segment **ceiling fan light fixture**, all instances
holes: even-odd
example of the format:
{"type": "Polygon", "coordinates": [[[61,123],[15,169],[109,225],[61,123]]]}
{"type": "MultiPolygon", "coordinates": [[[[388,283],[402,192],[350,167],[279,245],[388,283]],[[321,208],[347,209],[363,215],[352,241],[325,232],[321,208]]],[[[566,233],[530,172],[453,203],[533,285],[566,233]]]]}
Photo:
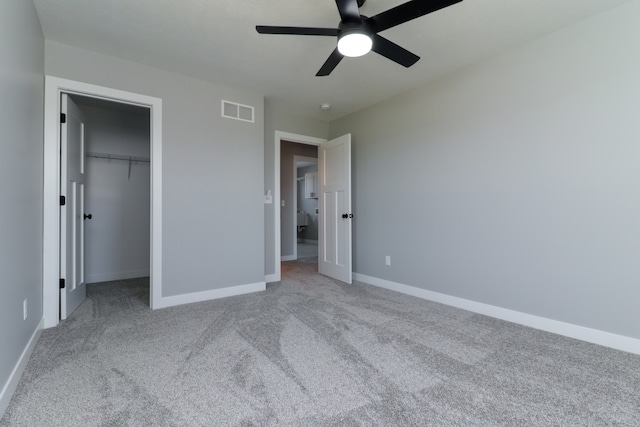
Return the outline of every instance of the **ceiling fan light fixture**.
{"type": "Polygon", "coordinates": [[[352,30],[354,31],[345,32],[340,35],[338,42],[338,51],[343,55],[349,57],[357,57],[362,56],[372,50],[372,39],[370,35],[361,30],[352,30]]]}

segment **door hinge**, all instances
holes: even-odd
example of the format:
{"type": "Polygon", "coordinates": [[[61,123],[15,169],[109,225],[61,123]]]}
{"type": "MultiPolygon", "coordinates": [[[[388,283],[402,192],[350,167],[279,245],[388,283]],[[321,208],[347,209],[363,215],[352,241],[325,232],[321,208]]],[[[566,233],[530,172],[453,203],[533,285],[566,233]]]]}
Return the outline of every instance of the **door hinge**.
{"type": "Polygon", "coordinates": [[[65,113],[61,113],[60,118],[60,122],[64,124],[65,122],[66,124],[66,115],[65,113]]]}
{"type": "Polygon", "coordinates": [[[65,206],[66,204],[66,197],[64,196],[60,196],[60,206],[65,206]]]}
{"type": "Polygon", "coordinates": [[[64,289],[66,285],[65,284],[65,279],[61,278],[59,282],[60,288],[60,289],[64,289]]]}

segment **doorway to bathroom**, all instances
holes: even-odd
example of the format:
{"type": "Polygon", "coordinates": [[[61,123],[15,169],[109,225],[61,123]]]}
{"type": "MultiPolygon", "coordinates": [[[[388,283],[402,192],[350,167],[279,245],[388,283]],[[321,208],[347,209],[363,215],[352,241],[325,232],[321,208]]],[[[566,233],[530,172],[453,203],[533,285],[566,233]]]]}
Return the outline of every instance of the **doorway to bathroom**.
{"type": "Polygon", "coordinates": [[[283,140],[281,144],[281,157],[280,184],[281,206],[281,261],[293,261],[303,258],[310,261],[317,261],[318,247],[318,223],[319,216],[317,212],[318,202],[317,178],[318,174],[318,146],[283,140]],[[314,190],[312,179],[316,176],[314,190]]]}
{"type": "Polygon", "coordinates": [[[317,261],[318,253],[318,227],[319,223],[318,196],[318,161],[317,157],[311,157],[294,155],[293,161],[294,163],[293,168],[296,177],[293,190],[294,196],[293,212],[296,212],[294,217],[296,220],[294,225],[296,240],[294,246],[294,253],[295,259],[303,260],[307,262],[317,261]]]}
{"type": "MultiPolygon", "coordinates": [[[[297,180],[292,156],[297,155],[318,158],[318,255],[316,263],[318,272],[348,284],[352,284],[352,244],[351,181],[351,134],[346,134],[330,140],[283,132],[276,130],[274,136],[274,168],[275,174],[274,199],[280,202],[274,209],[274,250],[275,257],[274,273],[264,275],[267,282],[281,281],[282,262],[297,259],[297,230],[290,226],[295,220],[291,207],[294,202],[292,181],[297,180]],[[307,147],[305,152],[290,152],[291,145],[298,148],[307,147]]],[[[270,190],[266,189],[265,204],[272,204],[270,190]]]]}

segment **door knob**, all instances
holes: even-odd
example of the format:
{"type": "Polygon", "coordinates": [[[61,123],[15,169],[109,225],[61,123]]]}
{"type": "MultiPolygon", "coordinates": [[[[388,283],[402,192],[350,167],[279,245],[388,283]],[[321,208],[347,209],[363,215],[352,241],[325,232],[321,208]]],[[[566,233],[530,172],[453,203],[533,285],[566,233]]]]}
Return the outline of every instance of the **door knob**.
{"type": "Polygon", "coordinates": [[[88,219],[92,219],[92,214],[84,214],[84,218],[85,220],[88,219]]]}
{"type": "Polygon", "coordinates": [[[342,218],[347,219],[349,218],[353,218],[353,214],[342,214],[342,218]]]}

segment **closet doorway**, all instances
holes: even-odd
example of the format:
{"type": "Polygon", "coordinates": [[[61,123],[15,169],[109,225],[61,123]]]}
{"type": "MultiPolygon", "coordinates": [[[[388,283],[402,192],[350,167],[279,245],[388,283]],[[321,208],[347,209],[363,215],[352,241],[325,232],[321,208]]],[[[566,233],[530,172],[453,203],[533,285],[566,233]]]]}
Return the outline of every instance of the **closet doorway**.
{"type": "MultiPolygon", "coordinates": [[[[149,204],[146,213],[148,236],[144,243],[148,249],[147,265],[141,269],[148,270],[147,287],[149,291],[149,304],[151,309],[162,307],[164,302],[161,294],[162,284],[162,114],[162,99],[106,87],[45,75],[44,148],[44,204],[43,233],[43,322],[45,328],[57,326],[61,318],[60,304],[63,281],[61,274],[61,213],[64,193],[61,193],[61,131],[66,118],[61,115],[63,93],[73,98],[84,97],[99,101],[113,103],[126,110],[139,107],[148,111],[147,129],[149,137],[147,142],[150,152],[147,172],[149,204]]],[[[112,162],[124,162],[126,166],[125,180],[129,178],[129,160],[131,160],[131,179],[136,172],[136,160],[139,167],[142,163],[142,159],[117,160],[113,158],[101,159],[96,155],[87,161],[106,160],[112,162]]],[[[92,221],[98,218],[87,209],[84,213],[93,217],[82,222],[92,221]]],[[[100,280],[100,277],[93,276],[90,280],[100,280]]],[[[89,148],[86,152],[98,153],[89,148]]],[[[117,154],[109,152],[101,154],[117,154]]]]}
{"type": "Polygon", "coordinates": [[[150,110],[144,107],[77,95],[70,95],[85,116],[86,122],[85,130],[86,146],[85,158],[86,170],[85,221],[85,277],[87,284],[144,277],[149,277],[150,255],[150,110]]]}

